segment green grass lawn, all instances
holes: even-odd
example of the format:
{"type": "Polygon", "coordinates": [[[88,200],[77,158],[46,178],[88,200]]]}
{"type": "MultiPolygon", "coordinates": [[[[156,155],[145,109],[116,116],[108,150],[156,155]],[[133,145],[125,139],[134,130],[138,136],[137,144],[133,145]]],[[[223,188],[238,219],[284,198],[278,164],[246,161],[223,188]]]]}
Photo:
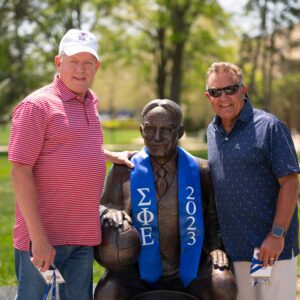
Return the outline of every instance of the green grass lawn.
{"type": "Polygon", "coordinates": [[[10,128],[10,124],[6,124],[4,125],[0,125],[0,145],[7,145],[9,140],[10,128]]]}
{"type": "Polygon", "coordinates": [[[10,165],[7,159],[7,154],[1,154],[0,157],[0,209],[0,275],[0,285],[12,285],[16,284],[14,273],[13,257],[12,236],[12,229],[14,221],[14,198],[11,184],[9,176],[10,169],[10,165]]]}
{"type": "Polygon", "coordinates": [[[124,145],[129,144],[136,139],[140,137],[140,133],[138,129],[137,130],[125,129],[117,129],[119,130],[111,129],[105,129],[103,130],[104,140],[104,144],[120,144],[124,145]]]}
{"type": "MultiPolygon", "coordinates": [[[[116,129],[103,129],[104,140],[104,144],[129,144],[136,139],[140,137],[140,132],[139,134],[138,126],[136,130],[128,129],[116,129]]],[[[10,124],[5,124],[7,125],[0,125],[0,145],[8,145],[10,130],[10,124]]]]}

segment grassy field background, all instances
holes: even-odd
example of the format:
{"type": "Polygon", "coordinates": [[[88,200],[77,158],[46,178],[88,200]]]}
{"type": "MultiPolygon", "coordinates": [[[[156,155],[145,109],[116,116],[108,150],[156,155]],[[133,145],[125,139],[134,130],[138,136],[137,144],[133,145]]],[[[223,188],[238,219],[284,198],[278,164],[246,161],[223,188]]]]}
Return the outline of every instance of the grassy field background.
{"type": "MultiPolygon", "coordinates": [[[[14,222],[14,213],[15,207],[14,196],[10,179],[10,164],[7,158],[7,153],[1,153],[0,156],[0,275],[0,286],[6,286],[17,285],[14,272],[13,255],[12,230],[14,222]]],[[[138,130],[129,130],[121,129],[123,130],[107,131],[104,132],[105,138],[105,144],[117,144],[124,145],[134,143],[132,142],[140,136],[138,130]]],[[[0,145],[7,145],[9,133],[9,126],[4,127],[6,128],[0,127],[0,145]]],[[[103,271],[102,267],[96,262],[94,264],[94,282],[96,283],[100,278],[103,271]]],[[[206,149],[201,151],[193,152],[193,154],[200,157],[207,158],[207,153],[206,149]]],[[[300,274],[300,268],[298,268],[298,277],[300,274]]],[[[298,267],[300,262],[298,261],[298,267]]]]}

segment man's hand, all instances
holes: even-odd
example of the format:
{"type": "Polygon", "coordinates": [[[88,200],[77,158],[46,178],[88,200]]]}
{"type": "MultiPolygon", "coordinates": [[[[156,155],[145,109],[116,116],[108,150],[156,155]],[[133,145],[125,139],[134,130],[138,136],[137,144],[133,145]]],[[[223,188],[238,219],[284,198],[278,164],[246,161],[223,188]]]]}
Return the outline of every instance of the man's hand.
{"type": "Polygon", "coordinates": [[[226,253],[223,251],[218,249],[211,252],[210,253],[211,257],[212,255],[212,261],[215,266],[219,266],[217,267],[220,268],[228,267],[228,259],[226,253]]]}
{"type": "Polygon", "coordinates": [[[123,210],[109,209],[101,216],[101,224],[104,226],[113,226],[117,228],[123,226],[124,219],[128,221],[128,223],[132,224],[132,220],[131,218],[126,211],[123,210]]]}
{"type": "Polygon", "coordinates": [[[132,168],[134,167],[134,165],[130,160],[130,158],[138,151],[131,151],[113,152],[109,151],[105,149],[104,148],[105,159],[113,163],[118,164],[126,165],[127,167],[132,168]]]}
{"type": "Polygon", "coordinates": [[[266,238],[261,245],[259,253],[259,259],[263,262],[263,266],[267,266],[268,265],[272,266],[275,260],[277,260],[283,250],[285,242],[284,237],[275,237],[271,234],[269,234],[266,238]]]}
{"type": "Polygon", "coordinates": [[[32,254],[32,262],[39,270],[43,272],[49,269],[50,265],[54,263],[54,259],[56,254],[56,250],[53,247],[49,242],[47,238],[46,238],[39,242],[32,242],[31,250],[32,254]]]}

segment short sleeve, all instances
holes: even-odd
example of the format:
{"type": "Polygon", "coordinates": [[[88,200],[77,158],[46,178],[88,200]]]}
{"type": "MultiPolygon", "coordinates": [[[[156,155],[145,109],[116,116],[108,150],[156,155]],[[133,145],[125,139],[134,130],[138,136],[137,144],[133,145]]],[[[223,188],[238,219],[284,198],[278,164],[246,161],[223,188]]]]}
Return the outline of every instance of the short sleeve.
{"type": "Polygon", "coordinates": [[[8,158],[11,161],[17,162],[30,165],[34,165],[39,156],[41,150],[45,139],[45,134],[47,126],[46,115],[42,108],[35,104],[27,101],[21,103],[14,109],[13,113],[11,131],[9,143],[8,158]]]}
{"type": "Polygon", "coordinates": [[[270,154],[271,162],[274,174],[278,178],[294,173],[298,173],[300,172],[298,160],[295,148],[289,128],[282,122],[277,119],[270,128],[271,132],[270,133],[270,154]]]}

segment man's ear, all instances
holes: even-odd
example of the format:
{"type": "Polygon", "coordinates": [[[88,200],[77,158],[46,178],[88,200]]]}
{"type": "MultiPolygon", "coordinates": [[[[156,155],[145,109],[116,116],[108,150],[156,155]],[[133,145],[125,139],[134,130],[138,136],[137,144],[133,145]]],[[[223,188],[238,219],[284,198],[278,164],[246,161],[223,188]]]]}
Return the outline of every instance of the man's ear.
{"type": "Polygon", "coordinates": [[[100,68],[101,64],[101,61],[97,61],[96,66],[96,71],[100,68]]]}
{"type": "Polygon", "coordinates": [[[207,91],[203,94],[207,97],[207,98],[209,102],[210,106],[212,104],[212,100],[211,97],[207,91]]]}
{"type": "Polygon", "coordinates": [[[185,129],[184,131],[184,127],[185,126],[181,125],[178,133],[178,137],[179,139],[183,136],[185,129]]]}
{"type": "Polygon", "coordinates": [[[210,96],[208,92],[207,91],[203,94],[210,100],[210,96]]]}
{"type": "Polygon", "coordinates": [[[59,55],[56,55],[54,59],[56,68],[56,71],[59,72],[61,64],[61,59],[59,55]]]}
{"type": "Polygon", "coordinates": [[[243,85],[242,87],[242,91],[245,95],[247,93],[248,89],[246,85],[243,85]]]}
{"type": "Polygon", "coordinates": [[[143,125],[140,125],[139,128],[142,138],[143,136],[143,125]]]}

